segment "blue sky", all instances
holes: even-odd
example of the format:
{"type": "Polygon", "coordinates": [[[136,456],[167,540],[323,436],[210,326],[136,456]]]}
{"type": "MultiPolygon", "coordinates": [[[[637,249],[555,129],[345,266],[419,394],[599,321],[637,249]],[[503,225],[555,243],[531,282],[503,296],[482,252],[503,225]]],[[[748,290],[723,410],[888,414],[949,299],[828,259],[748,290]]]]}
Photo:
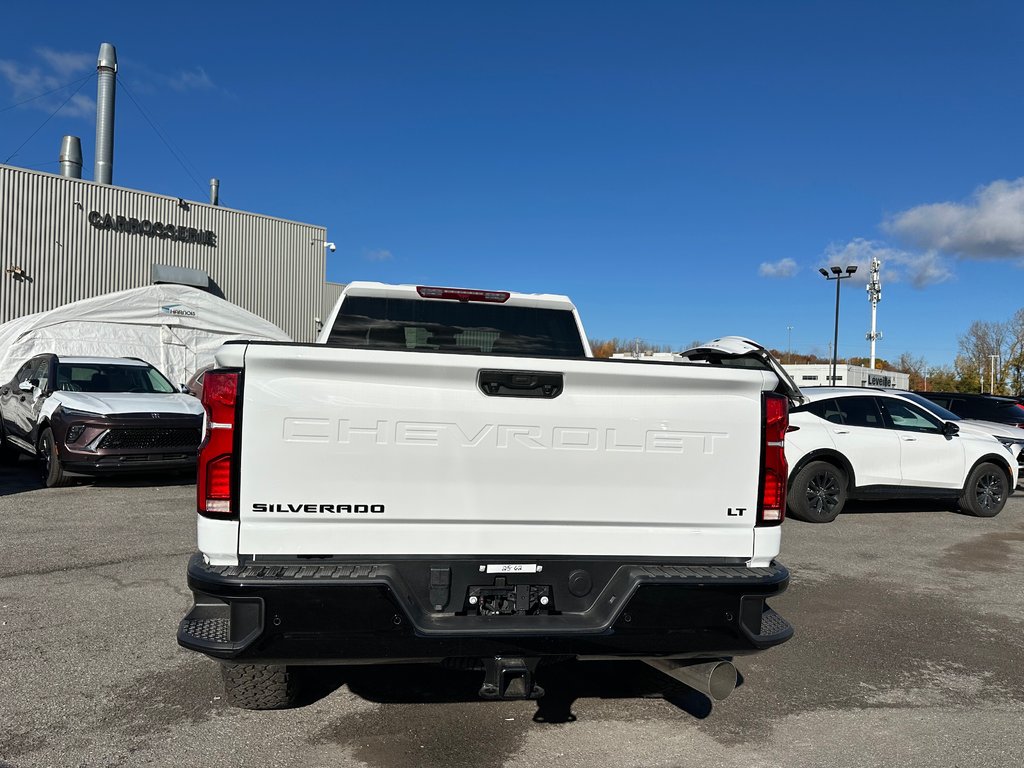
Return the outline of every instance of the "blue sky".
{"type": "MultiPolygon", "coordinates": [[[[25,99],[92,74],[100,42],[115,44],[120,65],[113,183],[203,201],[210,176],[220,178],[223,205],[326,226],[338,250],[328,255],[327,279],[423,283],[568,294],[576,301],[591,337],[636,337],[676,346],[725,334],[742,334],[785,350],[791,325],[793,350],[826,354],[832,331],[835,291],[816,271],[832,263],[867,265],[874,254],[883,260],[878,356],[895,358],[905,350],[935,365],[953,362],[959,336],[973,320],[1007,321],[1024,302],[1024,46],[1020,44],[1024,5],[1010,2],[788,2],[260,3],[152,4],[112,2],[103,7],[20,3],[4,9],[0,72],[0,162],[56,172],[61,135],[80,134],[89,179],[93,161],[95,80],[7,109],[25,99]]],[[[839,355],[867,355],[870,309],[862,279],[843,282],[839,355]]]]}

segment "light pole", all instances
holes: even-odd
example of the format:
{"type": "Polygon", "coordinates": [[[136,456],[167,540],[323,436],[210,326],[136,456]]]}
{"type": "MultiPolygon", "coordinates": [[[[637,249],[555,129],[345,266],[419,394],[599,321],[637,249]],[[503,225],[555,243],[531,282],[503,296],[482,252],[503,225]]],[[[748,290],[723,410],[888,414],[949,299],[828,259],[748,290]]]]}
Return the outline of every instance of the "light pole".
{"type": "Polygon", "coordinates": [[[830,266],[831,274],[825,268],[820,268],[819,272],[824,276],[827,281],[836,281],[835,319],[833,349],[832,352],[832,386],[836,386],[837,368],[837,354],[838,332],[839,309],[840,291],[841,280],[852,277],[857,270],[857,266],[852,265],[845,267],[845,275],[841,266],[830,266]]]}
{"type": "Polygon", "coordinates": [[[793,327],[792,325],[787,325],[788,336],[787,355],[789,364],[792,364],[791,343],[791,339],[793,327]]]}

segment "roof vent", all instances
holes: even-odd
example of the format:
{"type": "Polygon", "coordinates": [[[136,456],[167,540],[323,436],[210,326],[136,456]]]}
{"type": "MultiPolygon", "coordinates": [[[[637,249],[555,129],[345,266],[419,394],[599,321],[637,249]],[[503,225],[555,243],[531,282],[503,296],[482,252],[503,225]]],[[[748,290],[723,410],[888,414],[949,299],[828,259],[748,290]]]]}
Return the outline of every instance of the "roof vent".
{"type": "Polygon", "coordinates": [[[60,175],[66,178],[81,179],[83,162],[81,143],[80,137],[67,135],[63,137],[59,156],[60,170],[60,175]]]}

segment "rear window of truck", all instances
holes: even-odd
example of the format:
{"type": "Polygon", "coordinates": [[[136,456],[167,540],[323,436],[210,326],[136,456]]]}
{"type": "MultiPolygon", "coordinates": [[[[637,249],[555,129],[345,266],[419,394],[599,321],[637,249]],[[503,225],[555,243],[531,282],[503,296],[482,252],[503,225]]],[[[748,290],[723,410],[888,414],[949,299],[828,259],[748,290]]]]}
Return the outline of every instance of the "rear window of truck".
{"type": "Polygon", "coordinates": [[[355,348],[525,356],[582,358],[585,354],[578,327],[571,311],[470,301],[398,299],[354,296],[345,298],[327,341],[328,346],[355,348]]]}

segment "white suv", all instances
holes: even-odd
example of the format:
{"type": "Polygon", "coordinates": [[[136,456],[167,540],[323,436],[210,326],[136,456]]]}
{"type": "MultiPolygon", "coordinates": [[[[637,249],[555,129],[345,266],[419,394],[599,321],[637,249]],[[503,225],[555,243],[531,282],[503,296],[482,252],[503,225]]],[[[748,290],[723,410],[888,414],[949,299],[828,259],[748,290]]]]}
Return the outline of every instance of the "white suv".
{"type": "MultiPolygon", "coordinates": [[[[1003,445],[1017,459],[1018,473],[1024,464],[1024,429],[1018,428],[1010,424],[977,419],[963,418],[940,405],[917,393],[902,390],[884,389],[888,393],[894,393],[915,403],[943,421],[957,422],[962,434],[966,431],[991,435],[1003,445]]],[[[1018,483],[1022,479],[1018,475],[1018,483]]]]}
{"type": "Polygon", "coordinates": [[[1001,511],[1019,476],[1016,456],[995,438],[979,432],[961,431],[956,423],[944,421],[900,394],[869,389],[837,387],[802,388],[806,402],[791,411],[785,450],[789,468],[788,510],[793,517],[811,522],[830,522],[838,515],[849,498],[923,498],[956,500],[962,510],[981,517],[993,517],[1001,511]]]}

